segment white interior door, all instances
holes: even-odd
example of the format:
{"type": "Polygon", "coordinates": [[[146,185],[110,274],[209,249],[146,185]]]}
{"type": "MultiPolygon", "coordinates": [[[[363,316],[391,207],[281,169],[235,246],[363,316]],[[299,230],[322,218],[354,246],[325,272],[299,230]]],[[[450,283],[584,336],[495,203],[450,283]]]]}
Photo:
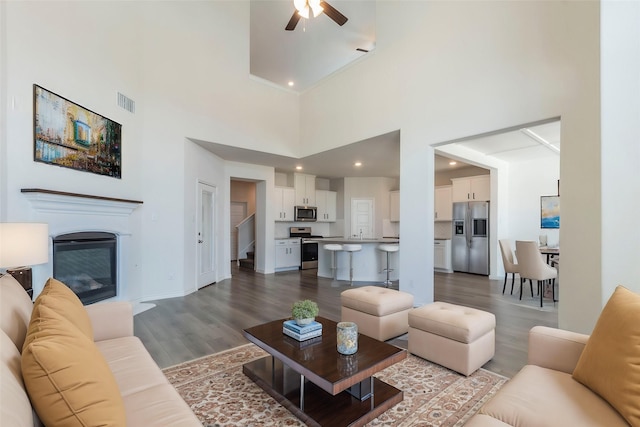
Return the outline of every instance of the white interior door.
{"type": "Polygon", "coordinates": [[[373,238],[375,233],[374,226],[374,199],[351,199],[351,237],[373,238]]]}
{"type": "Polygon", "coordinates": [[[247,214],[247,202],[231,202],[231,207],[230,217],[231,225],[230,229],[231,255],[231,261],[236,261],[238,258],[238,238],[236,226],[246,218],[247,214]]]}
{"type": "Polygon", "coordinates": [[[202,182],[198,182],[197,214],[197,289],[216,282],[217,279],[215,257],[215,200],[216,188],[202,182]]]}

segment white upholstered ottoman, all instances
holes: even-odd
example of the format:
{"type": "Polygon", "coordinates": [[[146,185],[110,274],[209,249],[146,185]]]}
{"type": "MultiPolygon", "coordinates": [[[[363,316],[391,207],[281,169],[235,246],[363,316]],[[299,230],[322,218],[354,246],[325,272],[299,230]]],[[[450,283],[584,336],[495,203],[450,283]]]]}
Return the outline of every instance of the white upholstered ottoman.
{"type": "Polygon", "coordinates": [[[358,332],[381,341],[385,341],[406,333],[408,329],[408,313],[413,307],[414,296],[405,292],[374,286],[365,286],[346,290],[341,293],[341,320],[353,322],[358,325],[358,332]]]}
{"type": "Polygon", "coordinates": [[[442,302],[436,302],[411,310],[408,315],[409,328],[408,351],[411,353],[461,373],[467,376],[477,370],[492,358],[495,352],[495,316],[491,313],[476,309],[442,302]]]}

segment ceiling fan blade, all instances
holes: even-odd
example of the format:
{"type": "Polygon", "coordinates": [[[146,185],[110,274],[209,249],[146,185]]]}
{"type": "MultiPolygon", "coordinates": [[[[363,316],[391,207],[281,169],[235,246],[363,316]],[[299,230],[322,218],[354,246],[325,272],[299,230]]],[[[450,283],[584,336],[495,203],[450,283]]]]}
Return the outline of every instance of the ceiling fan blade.
{"type": "Polygon", "coordinates": [[[301,17],[297,11],[294,11],[294,12],[290,20],[285,28],[285,30],[289,31],[293,31],[301,18],[301,17]]]}
{"type": "Polygon", "coordinates": [[[325,14],[333,20],[340,26],[344,25],[349,19],[325,1],[320,1],[320,5],[323,9],[325,14]]]}

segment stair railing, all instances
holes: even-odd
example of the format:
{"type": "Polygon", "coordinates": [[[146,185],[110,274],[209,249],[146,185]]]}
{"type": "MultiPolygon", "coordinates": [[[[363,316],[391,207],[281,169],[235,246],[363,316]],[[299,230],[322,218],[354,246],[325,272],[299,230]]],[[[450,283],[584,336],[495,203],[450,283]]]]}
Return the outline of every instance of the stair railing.
{"type": "Polygon", "coordinates": [[[240,259],[247,258],[247,252],[253,251],[255,247],[255,213],[250,215],[242,221],[236,226],[238,243],[237,248],[238,252],[237,257],[238,266],[240,259]]]}

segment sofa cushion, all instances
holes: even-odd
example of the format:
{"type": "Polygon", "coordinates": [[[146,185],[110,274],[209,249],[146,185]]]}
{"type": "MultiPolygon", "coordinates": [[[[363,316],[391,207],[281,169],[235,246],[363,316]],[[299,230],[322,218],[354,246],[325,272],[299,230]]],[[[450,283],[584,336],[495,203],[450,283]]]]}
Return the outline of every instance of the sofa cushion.
{"type": "Polygon", "coordinates": [[[346,290],[341,293],[341,305],[352,309],[379,317],[407,310],[412,308],[414,300],[413,295],[406,292],[375,286],[365,286],[346,290]]]}
{"type": "Polygon", "coordinates": [[[640,295],[632,292],[622,286],[618,286],[604,308],[572,374],[574,378],[601,396],[617,409],[630,424],[636,426],[640,425],[640,348],[640,295]]]}
{"type": "Polygon", "coordinates": [[[20,352],[23,346],[24,340],[30,320],[33,307],[33,303],[31,299],[24,289],[16,279],[8,274],[6,274],[0,277],[0,328],[4,331],[20,352]]]}
{"type": "Polygon", "coordinates": [[[408,315],[409,326],[430,333],[464,343],[471,343],[484,336],[489,332],[495,329],[496,324],[495,315],[484,311],[468,307],[437,301],[411,310],[408,315]]]}
{"type": "Polygon", "coordinates": [[[619,426],[629,427],[624,419],[604,400],[584,386],[573,379],[570,374],[532,365],[527,365],[498,391],[496,395],[481,408],[480,413],[492,417],[512,426],[530,427],[545,426],[615,427],[619,426]]]}
{"type": "Polygon", "coordinates": [[[63,283],[53,278],[49,278],[46,283],[42,291],[36,299],[33,307],[43,304],[60,314],[74,325],[91,340],[93,340],[93,331],[90,319],[82,303],[75,293],[67,286],[63,283]]]}
{"type": "Polygon", "coordinates": [[[45,425],[58,426],[126,426],[124,405],[115,380],[106,362],[93,341],[61,315],[45,305],[41,304],[34,308],[29,332],[36,335],[23,350],[21,367],[25,384],[33,405],[38,415],[45,425]]]}
{"type": "Polygon", "coordinates": [[[154,386],[168,383],[167,379],[150,355],[138,337],[132,336],[96,342],[96,345],[108,364],[119,388],[121,394],[125,399],[129,395],[154,386]]]}
{"type": "Polygon", "coordinates": [[[21,370],[20,353],[11,340],[3,331],[0,331],[0,403],[0,426],[33,426],[34,422],[32,409],[22,378],[21,370]]]}
{"type": "Polygon", "coordinates": [[[198,419],[167,379],[146,350],[139,338],[133,336],[101,341],[96,343],[108,364],[115,378],[123,398],[128,425],[160,426],[164,427],[173,426],[200,425],[198,419]]]}

